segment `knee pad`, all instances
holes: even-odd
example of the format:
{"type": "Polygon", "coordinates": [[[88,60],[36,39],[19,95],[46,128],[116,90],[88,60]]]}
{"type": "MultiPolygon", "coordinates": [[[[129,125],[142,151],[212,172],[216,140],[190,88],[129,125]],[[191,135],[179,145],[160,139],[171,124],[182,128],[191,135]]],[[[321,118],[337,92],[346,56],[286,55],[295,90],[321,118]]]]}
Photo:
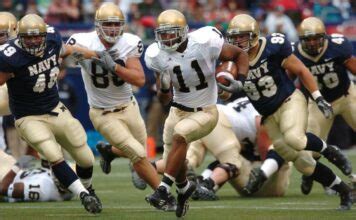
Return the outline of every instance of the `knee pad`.
{"type": "Polygon", "coordinates": [[[80,147],[86,144],[87,140],[87,138],[86,133],[83,127],[78,120],[73,118],[69,118],[66,122],[65,124],[64,131],[67,141],[68,139],[69,144],[73,146],[74,147],[80,147]]]}
{"type": "Polygon", "coordinates": [[[305,151],[301,151],[303,152],[300,152],[297,158],[294,162],[294,165],[298,171],[302,173],[307,176],[309,176],[313,174],[316,164],[316,162],[311,155],[311,154],[305,151]]]}
{"type": "Polygon", "coordinates": [[[229,179],[229,180],[234,178],[238,176],[239,174],[239,169],[234,165],[230,163],[222,163],[224,164],[220,164],[216,166],[223,169],[227,172],[229,179]]]}
{"type": "Polygon", "coordinates": [[[290,132],[286,132],[284,135],[284,141],[291,147],[297,151],[300,151],[305,149],[307,141],[307,139],[304,133],[298,134],[295,133],[297,132],[292,132],[292,131],[290,132]]]}

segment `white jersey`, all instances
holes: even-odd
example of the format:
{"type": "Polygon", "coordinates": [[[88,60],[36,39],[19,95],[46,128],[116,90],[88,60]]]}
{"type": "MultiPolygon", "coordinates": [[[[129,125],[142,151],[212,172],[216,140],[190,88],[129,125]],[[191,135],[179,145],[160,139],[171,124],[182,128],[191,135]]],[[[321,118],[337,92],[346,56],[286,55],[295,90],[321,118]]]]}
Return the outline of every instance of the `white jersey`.
{"type": "MultiPolygon", "coordinates": [[[[115,74],[111,73],[97,65],[90,60],[85,60],[80,62],[82,75],[88,98],[89,105],[92,107],[103,108],[112,108],[116,106],[130,101],[130,99],[133,94],[131,85],[123,81],[115,74]]],[[[141,40],[138,36],[128,33],[124,33],[110,49],[108,50],[116,62],[120,64],[125,65],[127,59],[131,57],[140,57],[143,51],[143,46],[141,40]]],[[[73,45],[75,44],[96,51],[104,51],[105,47],[101,42],[96,32],[94,31],[89,33],[80,33],[72,35],[67,44],[73,45]]]]}
{"type": "Polygon", "coordinates": [[[238,139],[242,143],[247,142],[251,143],[256,146],[256,141],[257,137],[256,135],[257,131],[255,119],[259,114],[254,108],[246,96],[245,98],[240,98],[226,105],[218,105],[218,109],[224,113],[231,124],[233,131],[238,139]]]}
{"type": "Polygon", "coordinates": [[[173,86],[173,101],[180,104],[194,108],[207,106],[216,104],[217,98],[217,86],[215,76],[215,72],[216,62],[219,57],[222,47],[224,43],[224,39],[221,34],[216,28],[209,26],[198,29],[188,34],[188,42],[187,47],[184,52],[180,53],[175,51],[171,52],[159,49],[157,42],[152,44],[147,49],[145,55],[145,62],[148,68],[160,74],[170,74],[171,79],[173,86]]]}
{"type": "MultiPolygon", "coordinates": [[[[74,196],[70,193],[60,193],[54,181],[50,170],[43,168],[34,168],[36,169],[24,170],[21,171],[16,175],[12,184],[19,183],[24,183],[24,201],[39,201],[43,202],[48,201],[60,201],[69,200],[74,196]]],[[[17,201],[16,199],[12,200],[9,200],[14,202],[17,201]]]]}

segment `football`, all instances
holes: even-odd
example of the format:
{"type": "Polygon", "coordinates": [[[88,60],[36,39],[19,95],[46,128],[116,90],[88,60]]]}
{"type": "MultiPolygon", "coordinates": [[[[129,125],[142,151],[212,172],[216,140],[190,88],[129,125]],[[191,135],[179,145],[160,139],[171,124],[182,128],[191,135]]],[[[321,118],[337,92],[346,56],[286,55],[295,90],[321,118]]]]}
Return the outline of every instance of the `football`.
{"type": "Polygon", "coordinates": [[[222,62],[217,66],[215,74],[217,82],[218,82],[224,85],[228,85],[231,83],[225,79],[224,76],[229,77],[233,79],[236,79],[238,71],[237,67],[235,63],[231,61],[225,61],[223,62],[222,62]]]}

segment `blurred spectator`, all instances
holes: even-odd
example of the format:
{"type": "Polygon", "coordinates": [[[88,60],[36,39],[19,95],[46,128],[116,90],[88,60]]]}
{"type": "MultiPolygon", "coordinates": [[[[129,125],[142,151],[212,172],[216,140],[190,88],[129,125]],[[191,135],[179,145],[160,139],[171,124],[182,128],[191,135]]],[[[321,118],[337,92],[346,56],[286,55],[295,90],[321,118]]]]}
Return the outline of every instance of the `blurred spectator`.
{"type": "Polygon", "coordinates": [[[25,15],[26,10],[27,6],[27,0],[1,0],[0,3],[0,11],[6,11],[11,13],[15,15],[15,17],[20,18],[25,15]]]}
{"type": "Polygon", "coordinates": [[[80,0],[53,0],[51,4],[48,9],[45,19],[47,23],[52,24],[57,24],[65,22],[77,22],[81,21],[81,4],[80,0]]]}
{"type": "Polygon", "coordinates": [[[52,1],[53,0],[35,0],[37,7],[38,12],[39,10],[39,14],[44,15],[46,15],[49,7],[52,1]]]}
{"type": "Polygon", "coordinates": [[[339,9],[344,20],[346,20],[350,18],[351,9],[351,5],[349,0],[333,0],[332,2],[334,6],[338,8],[339,9]]]}
{"type": "Polygon", "coordinates": [[[265,26],[269,34],[277,32],[277,33],[281,33],[285,34],[289,41],[297,41],[298,37],[296,29],[292,21],[284,12],[285,11],[283,5],[279,5],[274,8],[274,10],[268,13],[265,23],[265,26]]]}
{"type": "Polygon", "coordinates": [[[29,0],[28,3],[26,11],[26,14],[36,14],[41,15],[40,10],[39,12],[38,7],[36,3],[36,0],[29,0]]]}
{"type": "Polygon", "coordinates": [[[343,17],[342,17],[340,9],[336,7],[332,4],[331,0],[316,0],[314,3],[313,12],[314,16],[318,17],[324,21],[325,25],[334,25],[339,24],[343,22],[343,17]]]}
{"type": "Polygon", "coordinates": [[[88,23],[90,23],[94,22],[94,18],[96,10],[98,9],[102,2],[102,0],[83,0],[83,13],[84,21],[88,23]]]}

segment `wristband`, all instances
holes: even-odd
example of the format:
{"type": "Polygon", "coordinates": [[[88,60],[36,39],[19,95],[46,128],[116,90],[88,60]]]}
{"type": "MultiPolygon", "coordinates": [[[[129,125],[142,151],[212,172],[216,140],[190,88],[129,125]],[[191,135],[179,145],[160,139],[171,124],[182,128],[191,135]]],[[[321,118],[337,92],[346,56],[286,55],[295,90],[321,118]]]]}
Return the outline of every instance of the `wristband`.
{"type": "Polygon", "coordinates": [[[245,75],[244,75],[240,73],[238,73],[237,78],[237,80],[242,82],[243,83],[244,83],[246,79],[245,75]]]}
{"type": "Polygon", "coordinates": [[[319,90],[314,91],[312,94],[311,94],[314,100],[315,100],[320,97],[322,96],[319,90]]]}

